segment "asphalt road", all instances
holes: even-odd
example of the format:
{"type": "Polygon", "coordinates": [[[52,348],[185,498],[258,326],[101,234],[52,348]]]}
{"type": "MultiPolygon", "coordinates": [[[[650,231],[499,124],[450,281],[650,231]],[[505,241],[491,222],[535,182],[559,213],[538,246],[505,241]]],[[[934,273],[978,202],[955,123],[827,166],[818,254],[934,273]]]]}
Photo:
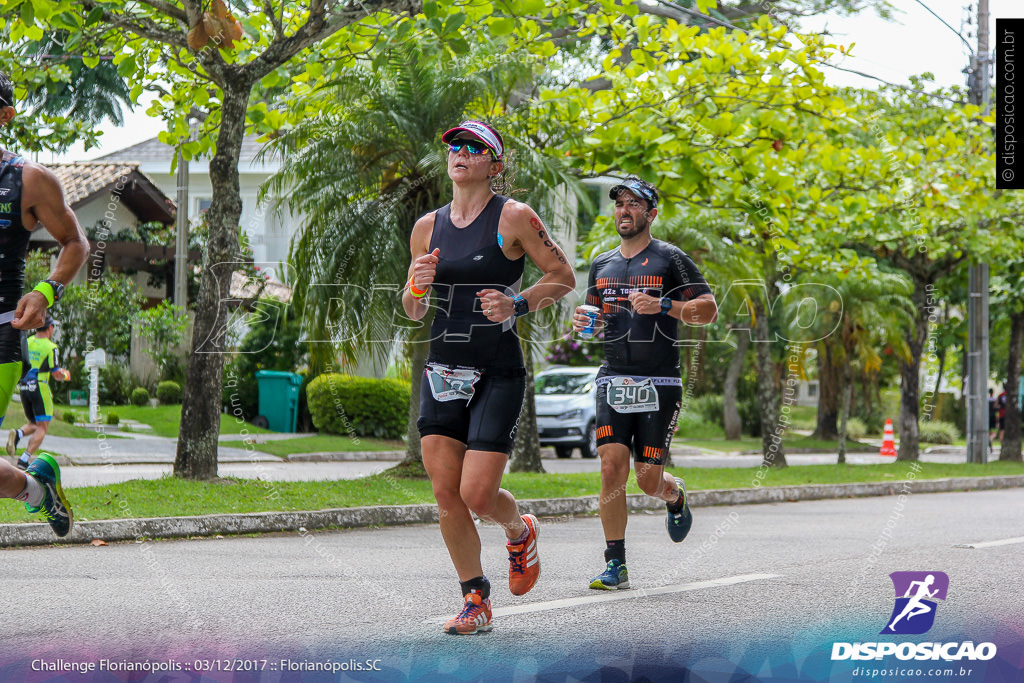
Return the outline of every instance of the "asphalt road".
{"type": "MultiPolygon", "coordinates": [[[[995,642],[1016,662],[1024,647],[1024,491],[1014,490],[872,498],[697,509],[691,537],[678,546],[667,540],[662,514],[633,514],[627,531],[628,565],[634,590],[604,594],[586,589],[589,579],[603,569],[601,524],[594,518],[544,519],[540,539],[543,575],[529,595],[513,598],[506,588],[507,561],[499,529],[482,526],[484,568],[494,587],[495,627],[493,633],[471,637],[446,636],[439,626],[460,607],[458,587],[436,525],[114,545],[0,550],[7,597],[0,609],[0,680],[22,680],[32,660],[97,662],[102,658],[196,664],[197,659],[266,659],[264,672],[247,677],[224,674],[206,680],[642,680],[729,681],[738,670],[758,675],[754,680],[851,680],[851,662],[829,662],[833,641],[876,641],[894,606],[894,588],[887,574],[894,571],[937,571],[949,574],[949,595],[938,604],[934,628],[925,636],[891,636],[887,639],[995,642]],[[326,674],[282,673],[282,660],[378,667],[382,670],[326,674]]],[[[940,680],[1021,680],[973,675],[940,680]]]]}

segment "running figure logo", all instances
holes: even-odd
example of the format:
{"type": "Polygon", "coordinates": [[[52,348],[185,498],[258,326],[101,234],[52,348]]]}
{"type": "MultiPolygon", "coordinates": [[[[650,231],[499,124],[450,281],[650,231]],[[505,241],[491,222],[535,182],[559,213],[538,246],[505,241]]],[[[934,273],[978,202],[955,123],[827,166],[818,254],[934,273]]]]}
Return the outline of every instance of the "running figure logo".
{"type": "Polygon", "coordinates": [[[945,573],[937,571],[920,572],[910,571],[890,573],[896,596],[895,605],[887,625],[880,634],[924,634],[933,626],[937,604],[934,599],[945,600],[947,595],[949,579],[945,573]]]}

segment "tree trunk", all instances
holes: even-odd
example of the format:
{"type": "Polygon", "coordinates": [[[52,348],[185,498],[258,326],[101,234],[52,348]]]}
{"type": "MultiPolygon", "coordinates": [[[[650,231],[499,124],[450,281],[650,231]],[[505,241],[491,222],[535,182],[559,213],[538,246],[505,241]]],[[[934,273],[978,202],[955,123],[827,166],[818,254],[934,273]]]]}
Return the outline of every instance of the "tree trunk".
{"type": "Polygon", "coordinates": [[[1006,412],[1004,420],[1004,432],[999,461],[1022,462],[1022,452],[1021,407],[1019,403],[1019,389],[1022,349],[1024,341],[1024,311],[1010,314],[1011,326],[1006,388],[1007,398],[1006,412]]]}
{"type": "Polygon", "coordinates": [[[922,353],[928,332],[928,288],[932,284],[911,272],[914,283],[912,298],[916,315],[914,328],[908,335],[907,341],[911,352],[911,362],[901,362],[901,401],[899,421],[900,444],[897,461],[917,461],[919,457],[919,429],[918,425],[920,397],[920,369],[922,353]]]}
{"type": "Polygon", "coordinates": [[[787,466],[783,442],[785,427],[779,421],[781,395],[779,378],[771,354],[772,334],[765,303],[756,297],[754,304],[756,315],[756,343],[758,387],[758,395],[762,432],[763,465],[782,468],[787,466]]]}
{"type": "Polygon", "coordinates": [[[420,396],[426,361],[429,351],[430,332],[435,309],[430,306],[423,318],[419,321],[420,325],[410,336],[407,342],[410,360],[411,386],[410,404],[407,427],[406,456],[398,466],[411,465],[422,463],[422,454],[420,438],[417,423],[420,411],[420,396]]]}
{"type": "Polygon", "coordinates": [[[731,360],[726,375],[723,392],[724,413],[723,418],[726,440],[739,440],[742,436],[742,421],[737,407],[738,389],[738,382],[746,357],[750,342],[750,335],[748,330],[737,330],[737,348],[731,360]]]}
{"type": "Polygon", "coordinates": [[[526,389],[518,423],[516,438],[511,460],[510,472],[531,472],[544,473],[541,456],[537,425],[534,391],[534,364],[531,350],[532,344],[522,342],[526,373],[526,389]]]}
{"type": "Polygon", "coordinates": [[[817,425],[812,437],[825,440],[832,440],[838,438],[837,422],[839,409],[838,409],[840,390],[840,370],[834,363],[834,355],[831,345],[826,340],[819,345],[817,364],[819,383],[819,396],[817,412],[817,425]]]}
{"type": "Polygon", "coordinates": [[[174,467],[174,475],[190,479],[207,480],[217,478],[223,364],[225,355],[229,292],[231,273],[238,268],[238,227],[242,208],[239,185],[238,166],[250,85],[237,78],[226,82],[216,152],[209,166],[212,189],[212,204],[206,215],[209,227],[209,240],[195,313],[192,346],[182,400],[181,426],[174,467]]]}
{"type": "Polygon", "coordinates": [[[420,411],[420,393],[424,375],[425,363],[429,349],[426,339],[417,339],[409,341],[410,349],[411,393],[407,429],[406,454],[400,465],[410,465],[422,462],[422,455],[420,439],[417,423],[420,411]]]}
{"type": "MultiPolygon", "coordinates": [[[[937,355],[939,363],[934,390],[938,395],[941,391],[941,383],[945,368],[948,347],[943,344],[939,344],[937,355]]],[[[944,323],[949,320],[949,301],[944,302],[944,309],[942,321],[944,323]]]]}
{"type": "Polygon", "coordinates": [[[846,463],[846,447],[847,429],[850,412],[853,389],[853,378],[849,363],[844,365],[843,378],[843,385],[841,391],[841,401],[840,412],[841,418],[838,431],[838,463],[842,464],[846,463]]]}

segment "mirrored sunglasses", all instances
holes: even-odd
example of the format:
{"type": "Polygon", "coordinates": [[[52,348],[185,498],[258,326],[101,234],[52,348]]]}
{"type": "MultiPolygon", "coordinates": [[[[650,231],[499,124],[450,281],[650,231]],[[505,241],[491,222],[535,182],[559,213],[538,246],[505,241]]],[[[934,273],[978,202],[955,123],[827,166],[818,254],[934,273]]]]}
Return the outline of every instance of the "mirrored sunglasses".
{"type": "Polygon", "coordinates": [[[479,141],[457,139],[452,141],[448,146],[450,152],[457,153],[465,147],[466,151],[472,155],[481,155],[487,153],[493,153],[491,149],[479,141]]]}

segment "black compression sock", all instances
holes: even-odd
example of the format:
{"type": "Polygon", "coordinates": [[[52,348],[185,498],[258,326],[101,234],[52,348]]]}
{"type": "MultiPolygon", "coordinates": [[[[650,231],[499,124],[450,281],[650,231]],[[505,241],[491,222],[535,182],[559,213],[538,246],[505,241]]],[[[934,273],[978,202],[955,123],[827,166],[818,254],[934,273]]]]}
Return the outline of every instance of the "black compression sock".
{"type": "Polygon", "coordinates": [[[490,594],[490,584],[488,580],[485,576],[481,576],[460,583],[463,597],[472,590],[478,591],[484,600],[488,599],[490,594]]]}
{"type": "Polygon", "coordinates": [[[624,539],[620,540],[610,540],[606,541],[607,546],[604,552],[605,560],[607,562],[616,559],[622,564],[625,564],[625,550],[624,539]]]}
{"type": "Polygon", "coordinates": [[[685,499],[683,492],[680,488],[678,497],[676,501],[672,503],[667,503],[668,512],[675,514],[683,510],[685,499]]]}

